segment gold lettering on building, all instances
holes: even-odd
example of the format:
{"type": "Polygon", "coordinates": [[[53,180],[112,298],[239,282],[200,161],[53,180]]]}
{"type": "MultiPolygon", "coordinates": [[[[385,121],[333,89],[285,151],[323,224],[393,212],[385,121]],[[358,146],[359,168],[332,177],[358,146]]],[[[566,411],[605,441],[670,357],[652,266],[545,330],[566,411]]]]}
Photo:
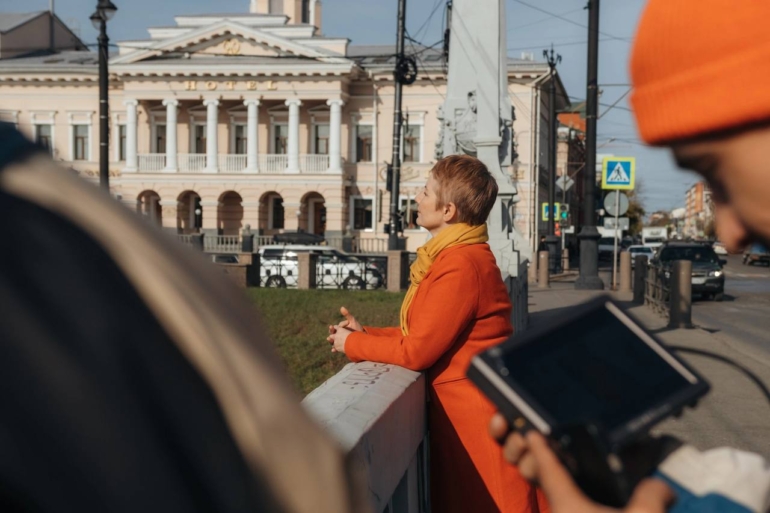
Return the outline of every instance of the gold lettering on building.
{"type": "Polygon", "coordinates": [[[216,90],[218,86],[217,82],[213,81],[207,81],[205,85],[207,90],[211,91],[216,90]]]}
{"type": "Polygon", "coordinates": [[[196,90],[197,88],[197,83],[194,81],[185,81],[184,86],[185,90],[190,91],[196,90]]]}
{"type": "Polygon", "coordinates": [[[257,88],[257,82],[255,81],[248,81],[246,84],[247,89],[250,90],[256,90],[257,88]]]}
{"type": "Polygon", "coordinates": [[[273,81],[271,80],[267,82],[267,89],[270,90],[276,90],[276,87],[273,81]]]}
{"type": "Polygon", "coordinates": [[[235,86],[235,82],[231,81],[226,81],[225,84],[226,88],[231,91],[234,90],[235,86]]]}

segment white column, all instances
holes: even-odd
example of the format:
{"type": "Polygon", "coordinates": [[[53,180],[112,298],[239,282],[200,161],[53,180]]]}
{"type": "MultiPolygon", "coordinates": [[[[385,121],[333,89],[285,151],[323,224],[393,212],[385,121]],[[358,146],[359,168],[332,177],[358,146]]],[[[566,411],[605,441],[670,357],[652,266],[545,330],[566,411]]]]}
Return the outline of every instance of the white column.
{"type": "Polygon", "coordinates": [[[162,102],[167,109],[166,120],[166,162],[165,171],[170,172],[176,172],[178,167],[177,157],[178,153],[177,134],[177,109],[179,102],[175,99],[169,99],[162,102]]]}
{"type": "Polygon", "coordinates": [[[207,108],[207,163],[205,171],[208,173],[218,173],[218,110],[219,100],[205,100],[204,104],[207,108]]]}
{"type": "Polygon", "coordinates": [[[329,144],[329,172],[333,172],[342,173],[341,144],[341,108],[344,103],[341,99],[333,99],[326,102],[330,107],[330,121],[329,144]]]}
{"type": "Polygon", "coordinates": [[[298,99],[288,99],[285,103],[289,108],[288,160],[287,173],[300,173],[299,164],[299,107],[302,102],[298,99]]]}
{"type": "Polygon", "coordinates": [[[124,103],[127,109],[126,112],[126,166],[124,171],[129,172],[137,172],[137,166],[137,112],[138,100],[126,100],[124,103]]]}
{"type": "Polygon", "coordinates": [[[258,172],[258,108],[261,102],[257,99],[248,99],[243,102],[248,108],[247,117],[247,168],[248,172],[254,173],[258,172]]]}

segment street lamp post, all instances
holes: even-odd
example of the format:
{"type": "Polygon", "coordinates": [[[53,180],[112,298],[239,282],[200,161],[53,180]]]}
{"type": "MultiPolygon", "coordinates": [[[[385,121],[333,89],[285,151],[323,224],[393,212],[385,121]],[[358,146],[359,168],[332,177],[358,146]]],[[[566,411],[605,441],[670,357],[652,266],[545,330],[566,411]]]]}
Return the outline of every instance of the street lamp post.
{"type": "Polygon", "coordinates": [[[549,137],[549,161],[550,165],[548,187],[548,234],[546,241],[549,253],[549,268],[552,275],[557,272],[559,265],[559,239],[555,233],[555,226],[557,213],[555,207],[555,187],[557,176],[557,150],[558,124],[556,110],[556,66],[561,60],[561,56],[555,53],[552,45],[549,56],[548,50],[542,51],[550,69],[549,119],[550,124],[549,137]]]}
{"type": "Polygon", "coordinates": [[[96,11],[91,15],[90,19],[95,29],[99,31],[98,41],[99,63],[100,141],[100,153],[99,157],[100,175],[100,186],[109,192],[109,126],[108,121],[109,112],[108,103],[109,99],[108,86],[108,58],[109,54],[108,45],[109,40],[106,30],[106,24],[115,14],[117,7],[109,0],[99,0],[96,11]]]}
{"type": "Polygon", "coordinates": [[[598,242],[600,235],[596,227],[596,205],[595,200],[596,178],[596,149],[597,121],[599,16],[600,0],[589,0],[588,5],[589,14],[588,37],[587,84],[586,105],[586,163],[584,181],[584,196],[583,200],[584,218],[583,226],[578,238],[580,242],[580,272],[575,284],[575,289],[592,290],[600,290],[604,288],[604,284],[598,274],[598,242]]]}

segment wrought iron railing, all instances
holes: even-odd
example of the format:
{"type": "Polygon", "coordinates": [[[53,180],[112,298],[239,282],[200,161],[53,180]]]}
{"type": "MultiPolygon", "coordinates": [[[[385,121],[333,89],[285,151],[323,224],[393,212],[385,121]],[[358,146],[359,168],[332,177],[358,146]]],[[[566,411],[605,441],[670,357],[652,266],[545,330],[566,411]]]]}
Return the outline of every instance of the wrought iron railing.
{"type": "Polygon", "coordinates": [[[666,317],[670,316],[670,289],[668,285],[664,280],[660,269],[654,266],[647,266],[647,274],[645,282],[645,304],[657,313],[666,317]]]}
{"type": "Polygon", "coordinates": [[[341,259],[319,255],[316,265],[316,289],[372,290],[386,287],[387,261],[385,257],[381,258],[358,256],[341,259]]]}

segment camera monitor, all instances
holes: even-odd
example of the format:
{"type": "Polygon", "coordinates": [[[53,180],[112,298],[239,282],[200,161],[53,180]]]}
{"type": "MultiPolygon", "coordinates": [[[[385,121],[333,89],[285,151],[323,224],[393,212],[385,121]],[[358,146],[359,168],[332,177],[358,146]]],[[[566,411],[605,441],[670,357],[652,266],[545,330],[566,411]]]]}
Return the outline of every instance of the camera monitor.
{"type": "MultiPolygon", "coordinates": [[[[623,448],[646,434],[650,426],[694,403],[710,389],[708,383],[644,329],[616,303],[605,296],[574,309],[555,323],[518,335],[474,358],[467,375],[496,405],[514,427],[523,431],[533,428],[552,439],[561,450],[560,455],[574,475],[581,462],[574,461],[578,454],[599,454],[603,465],[611,454],[622,455],[623,448]],[[576,446],[587,442],[592,448],[576,446]]],[[[607,472],[623,471],[619,463],[607,472]]]]}

